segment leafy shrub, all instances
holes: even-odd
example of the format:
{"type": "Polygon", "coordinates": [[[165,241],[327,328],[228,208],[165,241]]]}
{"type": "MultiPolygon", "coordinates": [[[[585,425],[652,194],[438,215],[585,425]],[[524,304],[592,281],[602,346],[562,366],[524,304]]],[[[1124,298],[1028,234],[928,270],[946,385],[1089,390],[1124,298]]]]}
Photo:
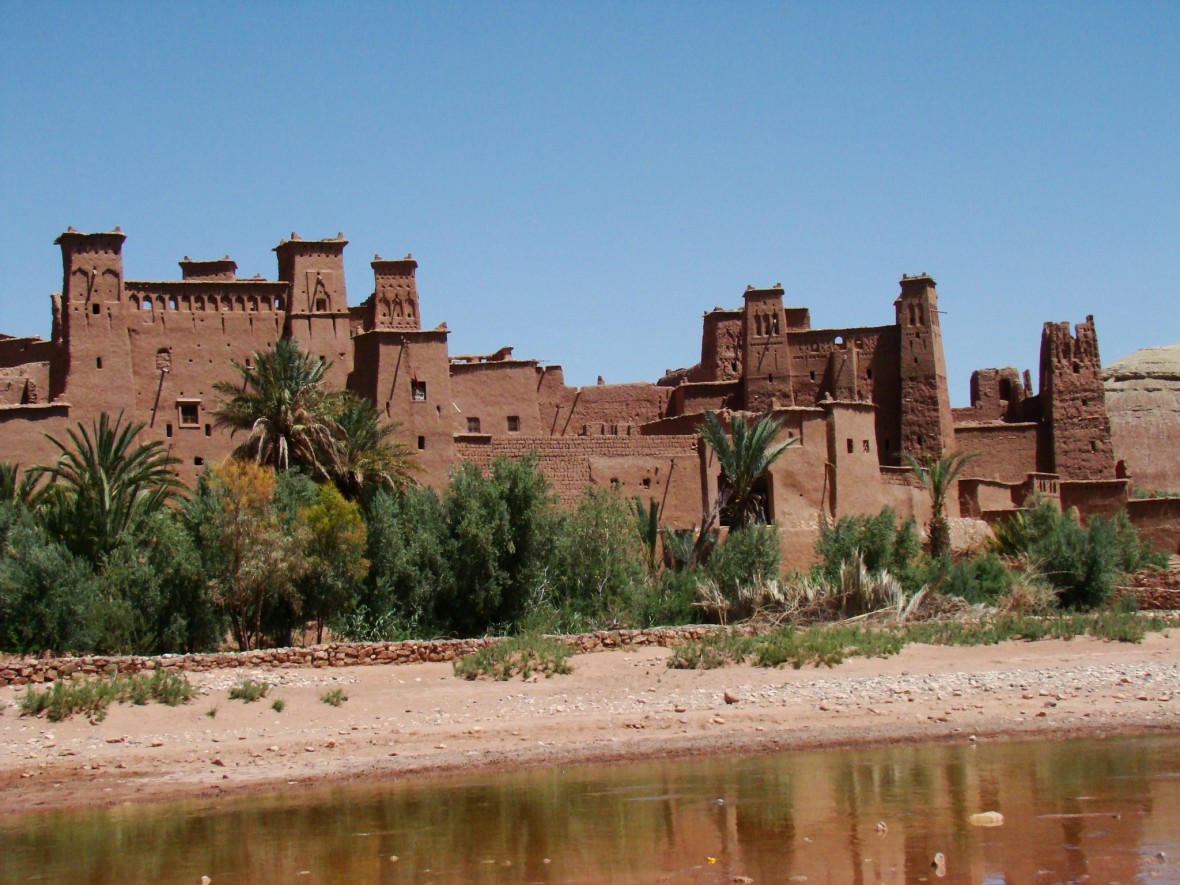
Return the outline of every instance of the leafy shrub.
{"type": "Polygon", "coordinates": [[[886,571],[900,581],[906,592],[914,592],[925,582],[924,563],[921,554],[921,543],[915,521],[910,517],[899,524],[895,511],[887,507],[875,516],[843,516],[832,525],[822,524],[816,547],[820,572],[833,584],[839,584],[841,566],[859,552],[866,568],[871,572],[886,571]]]}
{"type": "Polygon", "coordinates": [[[1165,564],[1166,558],[1152,552],[1144,545],[1123,511],[1108,519],[1100,516],[1092,517],[1085,528],[1071,514],[1059,512],[1050,502],[1041,502],[999,525],[995,531],[997,549],[1010,555],[1025,555],[1034,569],[1056,588],[1061,605],[1072,608],[1094,608],[1111,600],[1121,575],[1149,566],[1165,564]]]}
{"type": "Polygon", "coordinates": [[[943,575],[938,589],[945,594],[956,596],[972,604],[984,603],[995,604],[1006,593],[1013,582],[1013,575],[994,552],[972,559],[963,559],[949,566],[943,575]]]}
{"type": "Polygon", "coordinates": [[[979,622],[943,621],[879,628],[843,625],[817,626],[802,630],[789,626],[757,636],[741,636],[724,631],[676,646],[668,660],[668,667],[683,669],[708,669],[747,661],[758,666],[835,666],[847,658],[857,656],[890,656],[898,653],[909,643],[951,646],[991,645],[1014,640],[1068,639],[1085,634],[1112,641],[1139,643],[1148,632],[1166,630],[1171,623],[1162,619],[1108,612],[1093,614],[1075,614],[1053,617],[1028,617],[1004,614],[979,622]]]}
{"type": "Polygon", "coordinates": [[[506,681],[518,675],[525,679],[537,673],[550,677],[555,674],[566,674],[572,671],[568,663],[571,652],[568,646],[558,640],[532,635],[515,637],[500,641],[455,661],[453,667],[456,675],[469,680],[488,678],[506,681]]]}
{"type": "Polygon", "coordinates": [[[781,554],[777,530],[772,525],[754,525],[741,530],[731,531],[724,543],[714,549],[702,571],[703,575],[714,582],[722,593],[734,599],[740,588],[758,585],[778,579],[781,554]]]}
{"type": "Polygon", "coordinates": [[[603,617],[615,622],[635,587],[643,582],[647,576],[646,549],[636,529],[636,518],[629,508],[629,502],[616,491],[592,487],[585,489],[575,510],[561,519],[552,570],[555,602],[558,607],[571,606],[594,622],[603,617]]]}
{"type": "Polygon", "coordinates": [[[277,698],[272,701],[271,708],[275,713],[281,713],[285,708],[285,702],[282,698],[277,698]]]}
{"type": "Polygon", "coordinates": [[[698,577],[696,572],[667,570],[655,573],[646,581],[634,588],[627,601],[626,620],[629,626],[640,628],[663,626],[676,626],[694,623],[699,620],[699,609],[693,605],[698,600],[698,577]]]}
{"type": "Polygon", "coordinates": [[[346,694],[340,687],[326,691],[320,695],[320,700],[326,704],[335,707],[339,707],[349,699],[346,694]]]}
{"type": "Polygon", "coordinates": [[[96,722],[104,720],[109,704],[130,702],[141,705],[153,701],[171,706],[187,703],[197,693],[185,676],[163,671],[157,671],[151,675],[116,676],[82,680],[58,680],[45,690],[30,687],[19,702],[23,714],[30,715],[45,714],[50,721],[61,721],[77,713],[83,713],[96,722]]]}
{"type": "Polygon", "coordinates": [[[247,679],[242,679],[229,689],[229,699],[234,700],[241,700],[247,703],[252,703],[266,696],[271,687],[269,683],[247,679]]]}

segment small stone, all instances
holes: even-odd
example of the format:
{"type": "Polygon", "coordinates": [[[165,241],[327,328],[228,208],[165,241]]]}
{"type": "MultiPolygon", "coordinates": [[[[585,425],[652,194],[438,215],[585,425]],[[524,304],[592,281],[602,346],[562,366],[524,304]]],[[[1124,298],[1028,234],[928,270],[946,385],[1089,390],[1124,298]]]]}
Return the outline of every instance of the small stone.
{"type": "Polygon", "coordinates": [[[740,696],[733,692],[726,690],[723,695],[724,702],[731,705],[739,702],[743,699],[740,696]]]}
{"type": "Polygon", "coordinates": [[[219,767],[224,767],[225,765],[224,761],[219,758],[214,758],[211,763],[212,764],[219,767]]]}
{"type": "Polygon", "coordinates": [[[333,749],[337,747],[337,743],[334,739],[330,739],[326,741],[324,746],[329,749],[333,749]]]}

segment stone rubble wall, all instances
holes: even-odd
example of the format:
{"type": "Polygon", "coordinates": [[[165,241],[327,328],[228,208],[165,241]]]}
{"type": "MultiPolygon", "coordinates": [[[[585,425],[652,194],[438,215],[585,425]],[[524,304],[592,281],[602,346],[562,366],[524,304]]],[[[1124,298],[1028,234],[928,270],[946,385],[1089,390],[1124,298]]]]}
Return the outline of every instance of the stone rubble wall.
{"type": "MultiPolygon", "coordinates": [[[[175,672],[199,672],[239,668],[332,667],[405,664],[452,661],[501,641],[493,637],[470,639],[359,643],[333,643],[303,648],[278,648],[253,651],[152,656],[103,656],[17,657],[0,655],[0,686],[50,682],[69,677],[139,673],[160,670],[175,672]]],[[[671,647],[685,641],[697,639],[723,628],[714,626],[695,626],[597,632],[558,637],[579,654],[596,652],[625,647],[671,647]]]]}

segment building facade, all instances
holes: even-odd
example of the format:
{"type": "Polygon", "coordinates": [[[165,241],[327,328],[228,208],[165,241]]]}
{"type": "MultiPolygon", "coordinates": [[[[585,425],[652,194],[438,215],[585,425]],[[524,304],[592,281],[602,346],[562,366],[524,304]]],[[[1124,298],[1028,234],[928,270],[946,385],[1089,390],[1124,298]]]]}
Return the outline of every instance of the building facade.
{"type": "Polygon", "coordinates": [[[1094,323],[1047,323],[1042,332],[1038,388],[1016,369],[980,369],[971,377],[971,407],[951,409],[935,282],[929,275],[903,276],[888,325],[813,330],[808,308],[787,306],[781,286],[744,291],[741,307],[704,313],[699,362],[649,383],[568,387],[560,367],[514,356],[511,346],[475,356],[449,353],[447,324],[423,330],[414,258],[374,258],[372,293],[350,307],[345,286],[343,237],[307,241],[294,234],[276,245],[277,280],[239,279],[232,259],[181,260],[179,281],[126,280],[122,253],[125,235],[117,230],[89,235],[69,229],[58,238],[63,264],[63,289],[54,295],[50,339],[0,337],[0,460],[42,464],[56,455],[47,438],[104,411],[146,424],[142,436],[166,443],[187,483],[231,451],[236,441],[211,417],[218,404],[214,382],[236,379],[232,361],[246,364],[285,335],[329,364],[328,381],[371,399],[418,458],[424,482],[441,488],[455,463],[534,453],[562,499],[570,503],[589,485],[611,486],[661,503],[666,523],[684,527],[698,523],[717,490],[718,472],[696,431],[706,409],[726,416],[772,411],[797,443],[777,462],[766,484],[767,509],[786,536],[813,531],[818,517],[875,512],[885,505],[922,518],[926,499],[901,461],[902,452],[923,458],[955,450],[976,452],[953,498],[952,515],[982,516],[1019,507],[1032,491],[1096,513],[1126,501],[1128,480],[1112,446],[1094,323]]]}

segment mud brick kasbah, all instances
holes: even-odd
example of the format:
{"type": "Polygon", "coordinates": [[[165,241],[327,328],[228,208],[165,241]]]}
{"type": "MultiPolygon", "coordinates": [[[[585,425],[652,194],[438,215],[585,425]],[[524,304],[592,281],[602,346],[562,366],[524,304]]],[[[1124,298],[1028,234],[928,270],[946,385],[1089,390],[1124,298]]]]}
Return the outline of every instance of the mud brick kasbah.
{"type": "MultiPolygon", "coordinates": [[[[820,515],[874,514],[886,505],[923,519],[929,503],[900,458],[902,452],[920,457],[954,450],[976,452],[950,501],[951,515],[992,519],[1021,506],[1034,492],[1087,515],[1127,508],[1132,473],[1113,448],[1094,322],[1044,324],[1037,390],[1027,370],[984,368],[971,374],[970,408],[950,408],[935,280],[925,274],[902,277],[889,324],[837,329],[812,329],[808,308],[786,306],[781,285],[744,290],[741,307],[704,312],[700,362],[651,382],[567,387],[561,367],[515,357],[510,346],[480,356],[449,353],[447,325],[422,329],[414,258],[373,258],[373,293],[353,307],[346,298],[343,236],[309,241],[293,234],[276,245],[277,280],[239,278],[232,259],[180,260],[181,279],[155,282],[124,279],[122,232],[82,233],[70,228],[57,239],[63,262],[62,292],[53,294],[50,339],[0,337],[0,459],[30,465],[56,456],[45,434],[58,435],[104,411],[146,424],[141,437],[166,443],[186,483],[230,453],[236,442],[214,422],[215,381],[236,379],[231,361],[246,362],[284,335],[331,364],[327,381],[372,399],[419,458],[424,483],[441,488],[454,464],[535,453],[558,495],[569,504],[589,485],[612,487],[662,503],[665,522],[678,528],[697,524],[717,488],[718,470],[696,432],[703,413],[774,413],[783,421],[783,436],[798,438],[764,481],[769,513],[781,529],[788,560],[806,555],[820,515]]],[[[1175,546],[1172,531],[1156,532],[1163,544],[1175,546]]]]}

